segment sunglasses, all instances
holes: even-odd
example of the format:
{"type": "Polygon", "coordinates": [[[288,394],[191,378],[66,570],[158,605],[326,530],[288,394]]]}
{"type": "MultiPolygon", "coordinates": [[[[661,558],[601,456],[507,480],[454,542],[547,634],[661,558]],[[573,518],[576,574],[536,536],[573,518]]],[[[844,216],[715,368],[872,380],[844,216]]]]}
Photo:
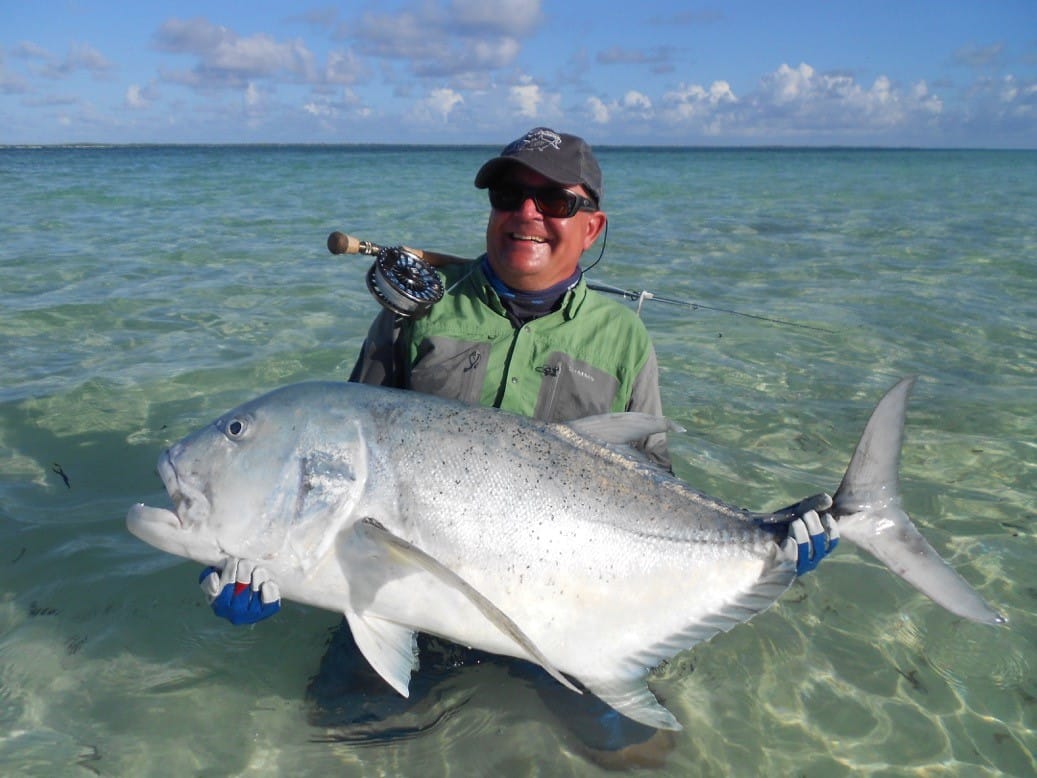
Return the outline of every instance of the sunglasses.
{"type": "Polygon", "coordinates": [[[491,206],[498,211],[519,211],[527,199],[532,199],[536,209],[539,213],[550,218],[562,219],[573,217],[579,210],[598,211],[597,203],[568,190],[557,187],[547,187],[539,188],[511,185],[491,188],[488,193],[491,206]]]}

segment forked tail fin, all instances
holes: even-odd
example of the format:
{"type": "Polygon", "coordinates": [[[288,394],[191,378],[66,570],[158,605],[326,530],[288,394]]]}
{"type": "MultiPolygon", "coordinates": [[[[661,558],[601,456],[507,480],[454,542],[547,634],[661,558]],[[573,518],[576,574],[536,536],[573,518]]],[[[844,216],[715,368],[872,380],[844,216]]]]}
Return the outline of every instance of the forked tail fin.
{"type": "Polygon", "coordinates": [[[956,615],[981,623],[1002,624],[1007,620],[991,608],[973,588],[944,561],[917,529],[901,506],[898,475],[907,397],[916,379],[910,377],[900,381],[879,402],[865,428],[846,473],[835,495],[831,512],[839,521],[840,536],[868,552],[931,599],[956,615]]]}

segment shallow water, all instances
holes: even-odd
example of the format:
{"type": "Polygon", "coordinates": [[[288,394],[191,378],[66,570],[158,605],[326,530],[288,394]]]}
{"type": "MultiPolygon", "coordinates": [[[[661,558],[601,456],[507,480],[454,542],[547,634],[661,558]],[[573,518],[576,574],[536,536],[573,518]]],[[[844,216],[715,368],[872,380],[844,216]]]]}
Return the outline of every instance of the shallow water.
{"type": "MultiPolygon", "coordinates": [[[[487,204],[470,182],[489,149],[148,147],[0,150],[0,567],[0,773],[26,775],[342,774],[347,775],[596,775],[564,724],[531,691],[493,666],[470,668],[441,690],[438,724],[420,736],[363,746],[337,742],[309,722],[303,692],[338,616],[290,603],[270,622],[237,630],[212,617],[195,583],[199,566],[154,551],[125,532],[124,513],[133,502],[164,503],[154,464],[163,447],[244,399],[293,380],[346,377],[375,307],[363,284],[364,261],[329,256],[323,243],[331,230],[470,256],[480,251],[487,204]]],[[[808,329],[704,309],[646,302],[643,315],[659,351],[666,412],[688,430],[670,441],[677,472],[703,491],[753,509],[775,508],[837,485],[870,408],[901,375],[919,375],[909,409],[901,476],[905,506],[937,549],[1011,621],[1007,628],[978,627],[947,614],[847,544],[764,615],[682,656],[658,672],[653,686],[686,727],[660,775],[1033,775],[1037,770],[1035,462],[1037,458],[1037,154],[1005,152],[602,149],[611,233],[595,279],[709,306],[808,325],[808,329]]]]}

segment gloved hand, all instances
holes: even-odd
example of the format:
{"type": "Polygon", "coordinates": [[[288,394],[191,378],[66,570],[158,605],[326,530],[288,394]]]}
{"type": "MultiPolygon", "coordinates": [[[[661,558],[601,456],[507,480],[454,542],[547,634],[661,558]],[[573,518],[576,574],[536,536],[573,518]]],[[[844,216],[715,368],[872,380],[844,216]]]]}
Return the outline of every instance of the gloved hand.
{"type": "Polygon", "coordinates": [[[823,558],[837,547],[839,536],[838,525],[829,513],[823,514],[824,526],[816,510],[808,510],[801,517],[789,522],[787,544],[794,543],[796,547],[797,575],[802,575],[815,569],[823,558]]]}
{"type": "Polygon", "coordinates": [[[222,571],[215,567],[207,567],[200,575],[199,582],[210,603],[214,613],[236,625],[252,624],[275,614],[280,608],[280,593],[276,583],[272,581],[266,571],[249,561],[233,558],[228,560],[222,571]]]}

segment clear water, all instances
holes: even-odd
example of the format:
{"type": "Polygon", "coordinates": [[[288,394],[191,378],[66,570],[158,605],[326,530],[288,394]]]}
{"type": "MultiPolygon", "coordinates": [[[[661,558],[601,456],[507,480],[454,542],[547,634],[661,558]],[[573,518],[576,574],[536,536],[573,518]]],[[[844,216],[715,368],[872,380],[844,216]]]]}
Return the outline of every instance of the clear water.
{"type": "MultiPolygon", "coordinates": [[[[308,724],[303,690],[339,617],[295,604],[255,628],[235,629],[212,617],[195,583],[199,567],[152,550],[124,531],[124,512],[136,501],[164,504],[154,464],[162,448],[242,400],[285,382],[347,376],[375,306],[363,285],[364,261],[328,255],[324,241],[331,230],[469,256],[480,252],[487,205],[470,180],[491,149],[147,147],[0,149],[0,668],[0,773],[24,775],[471,775],[594,775],[567,730],[528,688],[485,665],[461,674],[442,696],[451,714],[422,736],[365,746],[326,742],[326,732],[308,724]]],[[[642,314],[659,349],[666,411],[688,430],[671,441],[678,473],[710,494],[753,509],[775,508],[837,484],[871,406],[900,375],[917,374],[902,465],[904,504],[931,541],[1012,623],[1001,630],[962,623],[846,544],[819,572],[799,581],[774,609],[659,670],[654,686],[685,726],[661,775],[1033,775],[1037,769],[1035,465],[1037,446],[1037,152],[602,149],[611,233],[596,279],[710,306],[809,325],[804,329],[710,310],[648,302],[642,314]]]]}

